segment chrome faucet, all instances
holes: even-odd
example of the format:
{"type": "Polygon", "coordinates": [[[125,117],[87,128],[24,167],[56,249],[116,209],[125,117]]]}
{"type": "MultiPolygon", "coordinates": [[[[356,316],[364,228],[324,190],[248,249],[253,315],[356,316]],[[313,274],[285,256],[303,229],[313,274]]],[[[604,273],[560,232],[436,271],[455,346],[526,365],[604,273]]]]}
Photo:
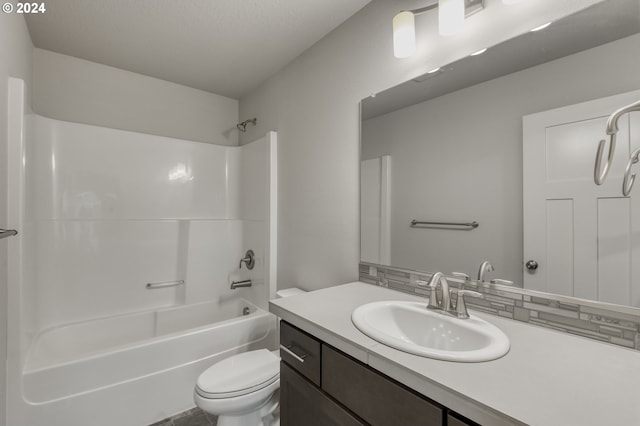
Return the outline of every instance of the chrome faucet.
{"type": "Polygon", "coordinates": [[[486,282],[485,281],[484,277],[487,272],[491,272],[495,270],[494,268],[489,261],[484,261],[480,266],[478,273],[478,281],[482,282],[486,282]]]}
{"type": "Polygon", "coordinates": [[[429,302],[427,307],[428,309],[441,310],[447,312],[452,310],[450,294],[448,282],[444,274],[440,272],[435,272],[432,276],[427,285],[430,290],[429,302]],[[440,285],[442,289],[442,294],[441,298],[438,298],[437,289],[438,285],[440,285]]]}
{"type": "Polygon", "coordinates": [[[452,304],[448,281],[442,272],[436,272],[431,277],[430,282],[420,281],[416,281],[417,285],[426,286],[430,291],[429,301],[427,307],[428,309],[440,311],[445,314],[453,316],[462,319],[468,319],[469,317],[464,299],[465,295],[481,298],[485,295],[475,291],[460,289],[457,293],[457,301],[455,308],[452,304]],[[439,285],[442,289],[442,295],[439,299],[437,289],[439,285]]]}

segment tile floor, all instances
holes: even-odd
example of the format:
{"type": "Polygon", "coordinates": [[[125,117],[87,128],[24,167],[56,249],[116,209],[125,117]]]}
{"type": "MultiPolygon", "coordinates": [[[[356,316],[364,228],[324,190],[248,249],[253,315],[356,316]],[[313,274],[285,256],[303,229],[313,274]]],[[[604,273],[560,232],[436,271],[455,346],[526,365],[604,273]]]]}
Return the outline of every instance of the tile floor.
{"type": "Polygon", "coordinates": [[[217,426],[217,417],[204,412],[198,408],[194,408],[192,409],[155,423],[148,426],[217,426]]]}

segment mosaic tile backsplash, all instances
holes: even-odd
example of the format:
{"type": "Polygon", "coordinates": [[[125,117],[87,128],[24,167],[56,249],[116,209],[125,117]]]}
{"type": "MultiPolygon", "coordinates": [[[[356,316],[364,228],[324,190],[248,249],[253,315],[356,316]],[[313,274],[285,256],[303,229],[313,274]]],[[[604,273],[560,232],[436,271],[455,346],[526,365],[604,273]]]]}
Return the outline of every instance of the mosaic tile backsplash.
{"type": "MultiPolygon", "coordinates": [[[[606,303],[601,307],[588,306],[580,303],[570,303],[549,297],[540,297],[520,293],[515,288],[513,292],[502,286],[499,290],[492,285],[464,284],[466,288],[484,293],[484,298],[464,298],[468,307],[479,311],[597,340],[633,349],[640,350],[640,316],[615,311],[607,308],[606,303]]],[[[430,274],[403,269],[364,263],[359,264],[359,281],[389,288],[412,294],[428,295],[428,290],[417,285],[416,281],[429,281],[430,274]]],[[[463,285],[461,280],[448,279],[451,288],[455,291],[463,285]]]]}

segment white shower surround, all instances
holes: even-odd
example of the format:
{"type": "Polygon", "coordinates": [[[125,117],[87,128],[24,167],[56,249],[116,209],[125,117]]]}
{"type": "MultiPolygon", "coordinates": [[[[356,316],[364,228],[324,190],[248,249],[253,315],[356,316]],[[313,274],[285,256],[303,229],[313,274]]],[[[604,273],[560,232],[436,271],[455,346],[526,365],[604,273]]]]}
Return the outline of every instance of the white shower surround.
{"type": "Polygon", "coordinates": [[[55,120],[21,113],[24,88],[21,80],[10,79],[9,156],[9,222],[21,232],[9,246],[9,373],[8,418],[10,424],[98,425],[150,423],[193,406],[191,392],[197,374],[217,359],[253,347],[273,346],[275,319],[264,311],[275,292],[275,231],[275,133],[242,147],[219,146],[55,120]],[[253,249],[258,260],[253,271],[237,270],[246,249],[253,249]],[[146,290],[146,283],[185,280],[186,285],[156,290],[146,290]],[[231,279],[253,279],[253,288],[229,290],[231,279]],[[160,358],[152,370],[131,368],[130,363],[145,364],[147,358],[160,358]],[[232,312],[215,319],[207,307],[229,306],[232,312]],[[239,319],[238,303],[246,305],[249,300],[255,313],[239,319]],[[227,342],[213,351],[211,339],[227,342]],[[245,324],[239,328],[219,326],[236,322],[245,324]],[[107,368],[105,372],[91,374],[94,368],[107,368]],[[80,385],[65,383],[77,377],[80,385]],[[119,370],[130,369],[131,375],[122,375],[119,370]],[[104,403],[118,409],[103,410],[104,403]],[[172,358],[179,351],[184,356],[172,358]]]}

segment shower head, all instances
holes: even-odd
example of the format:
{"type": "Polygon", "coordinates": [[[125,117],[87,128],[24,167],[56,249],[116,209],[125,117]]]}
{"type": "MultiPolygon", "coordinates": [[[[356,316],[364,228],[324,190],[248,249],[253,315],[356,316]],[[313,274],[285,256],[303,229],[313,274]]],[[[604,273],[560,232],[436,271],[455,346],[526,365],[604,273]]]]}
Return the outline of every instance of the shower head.
{"type": "Polygon", "coordinates": [[[236,125],[237,129],[243,132],[246,132],[246,126],[250,123],[254,125],[256,125],[257,121],[257,118],[253,118],[244,121],[236,125]]]}

